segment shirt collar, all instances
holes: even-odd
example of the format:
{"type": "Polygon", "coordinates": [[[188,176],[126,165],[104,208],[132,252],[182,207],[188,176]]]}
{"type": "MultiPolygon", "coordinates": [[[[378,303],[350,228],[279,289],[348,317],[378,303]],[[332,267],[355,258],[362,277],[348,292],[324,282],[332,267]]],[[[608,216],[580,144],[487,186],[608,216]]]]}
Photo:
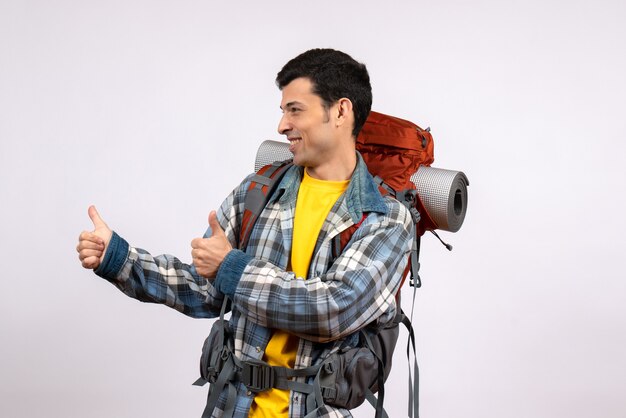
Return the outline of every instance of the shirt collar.
{"type": "MultiPolygon", "coordinates": [[[[358,223],[362,218],[364,213],[375,212],[386,214],[388,210],[383,198],[380,193],[377,185],[368,171],[365,163],[361,155],[357,151],[357,162],[356,167],[350,179],[350,183],[343,197],[345,200],[346,207],[354,223],[358,223]]],[[[293,166],[286,173],[280,183],[276,192],[269,200],[271,203],[277,200],[282,204],[296,200],[298,190],[303,174],[303,167],[293,166]]]]}

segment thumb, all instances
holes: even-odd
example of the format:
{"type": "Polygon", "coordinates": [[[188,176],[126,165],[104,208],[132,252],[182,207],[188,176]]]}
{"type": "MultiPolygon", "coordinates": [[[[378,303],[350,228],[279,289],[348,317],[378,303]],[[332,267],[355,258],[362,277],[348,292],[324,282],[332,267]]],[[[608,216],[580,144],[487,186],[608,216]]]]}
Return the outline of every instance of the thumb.
{"type": "Polygon", "coordinates": [[[108,229],[108,227],[101,217],[100,216],[95,206],[93,206],[93,205],[89,207],[88,212],[89,216],[92,221],[95,228],[96,229],[102,228],[103,227],[108,229]]]}
{"type": "Polygon", "coordinates": [[[223,230],[217,219],[216,213],[215,211],[211,211],[208,218],[209,224],[210,227],[212,232],[212,236],[221,235],[225,235],[223,230]]]}

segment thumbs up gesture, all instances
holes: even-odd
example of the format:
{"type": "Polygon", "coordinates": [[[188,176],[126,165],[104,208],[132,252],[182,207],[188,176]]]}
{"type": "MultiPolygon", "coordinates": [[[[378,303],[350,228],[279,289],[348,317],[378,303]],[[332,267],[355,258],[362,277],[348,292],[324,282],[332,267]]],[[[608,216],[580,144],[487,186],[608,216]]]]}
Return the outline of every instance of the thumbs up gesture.
{"type": "Polygon", "coordinates": [[[220,265],[225,257],[233,249],[217,219],[215,210],[209,214],[208,222],[212,232],[212,236],[208,238],[194,238],[191,243],[192,250],[191,252],[193,263],[199,275],[203,277],[213,279],[216,275],[220,265]]]}
{"type": "Polygon", "coordinates": [[[105,254],[112,235],[112,231],[102,219],[94,206],[89,206],[88,213],[94,227],[93,231],[83,231],[79,236],[79,242],[76,248],[79,258],[83,267],[89,269],[96,269],[100,264],[105,254]]]}

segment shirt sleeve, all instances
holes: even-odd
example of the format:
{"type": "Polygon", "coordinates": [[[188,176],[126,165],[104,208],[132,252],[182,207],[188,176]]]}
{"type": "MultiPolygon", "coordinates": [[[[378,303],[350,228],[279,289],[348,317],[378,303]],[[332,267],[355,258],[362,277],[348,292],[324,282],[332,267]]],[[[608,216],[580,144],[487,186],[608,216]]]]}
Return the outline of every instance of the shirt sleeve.
{"type": "MultiPolygon", "coordinates": [[[[144,302],[164,304],[188,316],[198,318],[211,318],[219,315],[224,296],[205,278],[200,276],[193,265],[184,263],[176,257],[168,254],[154,256],[145,250],[130,246],[124,239],[114,232],[103,261],[94,272],[107,280],[128,296],[144,302]]],[[[229,195],[218,211],[218,220],[231,244],[236,248],[238,230],[236,221],[228,219],[224,214],[236,211],[232,208],[233,202],[241,200],[240,196],[245,189],[245,181],[229,195]]],[[[203,236],[211,236],[210,227],[203,236]]]]}
{"type": "Polygon", "coordinates": [[[236,250],[230,252],[220,267],[214,284],[222,292],[232,298],[238,310],[249,319],[265,327],[280,329],[313,341],[325,342],[345,337],[375,321],[385,323],[393,319],[396,311],[396,294],[400,286],[408,260],[414,234],[414,225],[407,209],[394,199],[386,198],[388,209],[387,215],[371,212],[356,231],[345,249],[326,272],[320,272],[307,280],[297,279],[292,272],[285,271],[270,263],[236,250]]]}

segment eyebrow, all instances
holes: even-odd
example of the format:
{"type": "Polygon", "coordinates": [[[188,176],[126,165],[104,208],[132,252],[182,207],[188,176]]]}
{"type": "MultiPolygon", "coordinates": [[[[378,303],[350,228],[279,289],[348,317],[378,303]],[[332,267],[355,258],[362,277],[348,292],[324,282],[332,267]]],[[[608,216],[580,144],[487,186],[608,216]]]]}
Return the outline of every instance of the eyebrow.
{"type": "Polygon", "coordinates": [[[284,110],[284,109],[296,106],[304,106],[304,104],[300,102],[296,101],[291,101],[293,102],[289,102],[284,106],[286,107],[280,106],[281,111],[282,110],[284,110]]]}

